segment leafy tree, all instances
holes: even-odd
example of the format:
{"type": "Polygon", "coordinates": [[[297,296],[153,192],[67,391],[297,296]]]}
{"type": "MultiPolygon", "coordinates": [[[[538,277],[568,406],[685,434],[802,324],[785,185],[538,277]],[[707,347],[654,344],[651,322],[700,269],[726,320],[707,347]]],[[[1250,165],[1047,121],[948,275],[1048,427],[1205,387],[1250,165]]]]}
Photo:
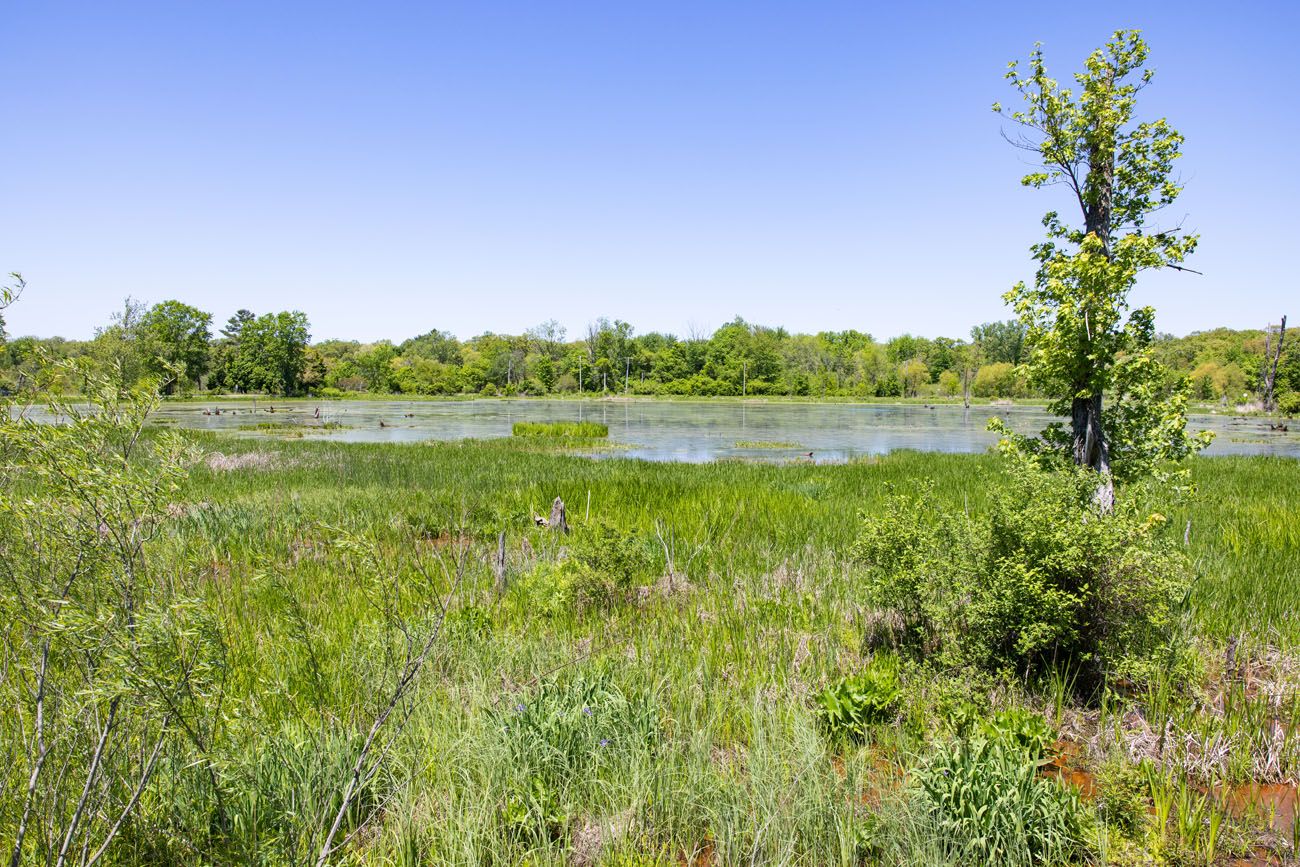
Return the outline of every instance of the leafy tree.
{"type": "Polygon", "coordinates": [[[1083,225],[1071,225],[1054,210],[1043,218],[1048,238],[1031,248],[1039,266],[1032,285],[1018,284],[1005,297],[1025,327],[1031,350],[1027,367],[1032,382],[1053,398],[1052,412],[1070,418],[1068,431],[1059,422],[1048,427],[1040,441],[1019,443],[1042,454],[1057,453],[1099,473],[1097,497],[1104,509],[1114,504],[1114,480],[1139,476],[1161,460],[1181,458],[1204,441],[1186,436],[1184,399],[1157,400],[1164,371],[1152,356],[1154,311],[1147,307],[1129,312],[1128,297],[1140,271],[1166,267],[1185,270],[1181,264],[1195,249],[1197,238],[1176,228],[1158,229],[1147,225],[1153,214],[1173,203],[1182,188],[1171,175],[1184,138],[1164,120],[1134,123],[1137,95],[1152,78],[1152,70],[1144,68],[1149,50],[1137,31],[1117,31],[1105,47],[1092,53],[1076,78],[1078,93],[1049,78],[1041,46],[1031,52],[1027,70],[1012,61],[1006,76],[1025,103],[1023,110],[1005,111],[995,103],[994,110],[1021,128],[1013,142],[1039,159],[1041,168],[1023,177],[1022,184],[1036,188],[1063,184],[1071,193],[1083,225]],[[1102,405],[1108,391],[1111,405],[1102,405]]]}
{"type": "Polygon", "coordinates": [[[1024,359],[1026,329],[1023,322],[1014,319],[1005,321],[984,323],[971,329],[972,342],[979,344],[984,359],[992,363],[1003,362],[1018,366],[1024,359]]]}
{"type": "Polygon", "coordinates": [[[544,356],[553,361],[559,359],[563,353],[564,341],[567,332],[565,328],[554,319],[550,319],[529,330],[526,335],[537,344],[544,356]]]}
{"type": "Polygon", "coordinates": [[[919,359],[912,359],[902,363],[899,368],[899,378],[903,388],[905,396],[914,397],[918,395],[921,385],[929,383],[930,375],[927,365],[919,359]]]}
{"type": "Polygon", "coordinates": [[[972,393],[978,397],[1009,397],[1016,396],[1020,391],[1019,382],[1014,365],[1004,362],[998,362],[980,367],[974,377],[971,386],[972,393]]]}
{"type": "Polygon", "coordinates": [[[368,391],[375,393],[385,393],[393,390],[393,362],[398,356],[397,349],[387,340],[370,345],[357,354],[356,359],[357,370],[366,381],[368,391]]]}
{"type": "Polygon", "coordinates": [[[293,394],[300,390],[306,366],[306,350],[310,339],[309,323],[305,314],[296,311],[266,314],[244,324],[240,330],[233,367],[238,385],[248,390],[280,394],[293,394]]]}
{"type": "Polygon", "coordinates": [[[448,332],[433,329],[423,334],[405,341],[398,348],[399,354],[404,357],[429,358],[441,363],[460,365],[462,361],[460,344],[453,335],[448,332]]]}
{"type": "Polygon", "coordinates": [[[158,378],[165,392],[171,394],[177,389],[177,376],[183,376],[183,384],[196,384],[209,368],[211,315],[175,300],[168,300],[155,305],[141,316],[138,331],[143,368],[146,372],[158,378]]]}
{"type": "Polygon", "coordinates": [[[141,321],[145,311],[144,303],[127,296],[124,302],[122,310],[112,314],[111,325],[96,330],[92,353],[99,366],[119,388],[129,388],[139,380],[142,374],[142,362],[138,340],[141,321]]]}
{"type": "Polygon", "coordinates": [[[938,381],[939,393],[946,397],[952,397],[958,394],[961,390],[961,378],[957,373],[952,370],[945,370],[939,376],[938,381]]]}
{"type": "Polygon", "coordinates": [[[244,327],[256,319],[255,315],[250,311],[246,309],[241,309],[228,319],[227,325],[221,331],[222,335],[227,339],[237,341],[241,334],[244,327]]]}

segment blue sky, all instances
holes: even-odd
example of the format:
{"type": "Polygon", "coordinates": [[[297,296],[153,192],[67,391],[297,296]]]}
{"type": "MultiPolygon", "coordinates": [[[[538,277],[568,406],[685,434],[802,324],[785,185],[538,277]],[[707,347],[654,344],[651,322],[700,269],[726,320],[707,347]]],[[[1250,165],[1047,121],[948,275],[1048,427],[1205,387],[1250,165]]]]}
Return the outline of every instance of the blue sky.
{"type": "Polygon", "coordinates": [[[1042,40],[1056,76],[1064,79],[1114,28],[1142,27],[1151,45],[1158,78],[1142,95],[1142,117],[1167,116],[1188,138],[1180,168],[1188,189],[1166,217],[1202,233],[1202,247],[1190,264],[1206,274],[1148,274],[1132,300],[1157,305],[1160,330],[1178,333],[1220,325],[1256,327],[1298,308],[1295,247],[1300,13],[1290,2],[1041,4],[809,2],[400,2],[5,3],[0,152],[0,271],[21,270],[31,288],[6,315],[11,333],[89,337],[128,294],[151,302],[175,297],[210,311],[218,324],[236,310],[303,309],[315,338],[400,339],[438,327],[465,337],[487,330],[512,333],[554,317],[575,336],[597,316],[626,319],[640,330],[708,331],[734,316],[802,331],[857,328],[882,338],[905,332],[964,336],[973,323],[1007,317],[1000,293],[1033,272],[1026,248],[1039,237],[1041,212],[1069,202],[1018,186],[1023,157],[1003,142],[990,103],[1010,100],[1004,66],[1042,40]]]}

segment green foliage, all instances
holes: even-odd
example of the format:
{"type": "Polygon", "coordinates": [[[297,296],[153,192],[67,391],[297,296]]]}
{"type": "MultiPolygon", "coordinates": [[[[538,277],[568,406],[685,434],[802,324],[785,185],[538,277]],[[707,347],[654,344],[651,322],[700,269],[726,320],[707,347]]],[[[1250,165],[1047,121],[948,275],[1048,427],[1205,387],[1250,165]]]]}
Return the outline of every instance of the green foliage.
{"type": "Polygon", "coordinates": [[[229,386],[245,391],[261,391],[277,394],[294,394],[300,390],[306,368],[306,351],[310,337],[308,320],[304,313],[295,311],[264,315],[243,323],[233,347],[225,379],[229,386]]]}
{"type": "MultiPolygon", "coordinates": [[[[360,736],[331,727],[312,728],[300,721],[287,721],[277,730],[262,733],[254,748],[235,756],[222,770],[220,786],[239,795],[229,802],[227,820],[230,830],[222,842],[225,858],[231,863],[294,865],[308,863],[317,856],[319,828],[328,824],[341,804],[340,782],[347,779],[360,744],[360,736]]],[[[372,816],[385,794],[378,780],[367,780],[346,815],[343,833],[354,831],[372,816]]]]}
{"type": "MultiPolygon", "coordinates": [[[[948,706],[966,703],[977,709],[960,735],[989,738],[988,699],[1040,701],[1035,680],[1008,687],[993,675],[961,666],[936,674],[906,660],[900,724],[875,728],[870,749],[839,749],[833,760],[804,684],[833,683],[859,661],[868,587],[844,570],[843,555],[860,526],[855,510],[874,515],[890,511],[889,488],[914,492],[928,476],[931,519],[985,515],[996,486],[996,456],[905,453],[839,466],[696,465],[584,460],[535,452],[509,440],[404,446],[301,441],[254,442],[203,433],[185,435],[207,449],[267,459],[256,471],[195,464],[181,490],[164,499],[175,515],[152,543],[149,559],[157,576],[200,589],[205,613],[227,642],[225,675],[220,724],[202,752],[179,733],[169,742],[130,835],[110,859],[117,864],[275,863],[290,838],[309,840],[315,816],[337,802],[349,756],[381,692],[375,683],[406,644],[377,603],[427,584],[449,586],[434,553],[470,545],[470,567],[420,689],[397,713],[410,721],[382,745],[392,758],[362,801],[382,806],[338,857],[339,863],[558,863],[577,860],[580,841],[599,828],[603,842],[591,863],[614,863],[623,851],[663,852],[662,864],[708,849],[717,863],[942,863],[926,824],[888,821],[908,809],[909,789],[894,789],[948,706]],[[500,526],[523,528],[531,505],[559,496],[580,504],[590,489],[596,514],[635,539],[654,519],[693,589],[632,607],[572,606],[548,619],[513,594],[538,562],[549,567],[579,536],[518,529],[507,538],[509,594],[497,600],[490,563],[500,526]],[[543,743],[592,743],[607,763],[584,764],[584,749],[551,766],[518,756],[551,754],[510,744],[512,707],[572,686],[569,679],[607,684],[634,704],[653,695],[653,735],[644,746],[608,753],[596,733],[543,735],[543,743]],[[372,540],[386,568],[362,571],[321,527],[343,525],[372,540]],[[224,813],[207,776],[208,761],[216,768],[224,813]],[[257,818],[257,836],[234,829],[257,818]],[[492,632],[482,637],[480,612],[491,618],[492,632]]],[[[1198,501],[1159,504],[1171,517],[1163,532],[1181,545],[1186,518],[1194,520],[1187,553],[1204,566],[1194,608],[1204,633],[1295,644],[1299,538],[1292,515],[1300,463],[1281,459],[1219,458],[1192,460],[1198,501]]],[[[1260,695],[1256,722],[1225,732],[1214,709],[1175,718],[1168,753],[1176,767],[1183,739],[1231,738],[1234,765],[1272,740],[1272,720],[1294,727],[1296,709],[1260,695]]],[[[1166,719],[1140,697],[1102,712],[1101,732],[1134,709],[1158,732],[1166,719]]],[[[1294,774],[1300,754],[1293,738],[1281,746],[1281,774],[1294,774]]],[[[4,734],[0,754],[19,745],[4,734]]],[[[579,710],[581,697],[554,703],[579,710]]]]}
{"type": "Polygon", "coordinates": [[[0,285],[0,346],[3,346],[7,336],[5,330],[5,321],[2,314],[3,310],[16,301],[21,295],[26,285],[25,281],[19,273],[11,272],[8,276],[13,282],[6,285],[0,285]]]}
{"type": "Polygon", "coordinates": [[[486,609],[477,605],[469,605],[455,609],[447,614],[444,624],[444,631],[449,641],[474,642],[484,640],[493,634],[494,625],[491,613],[486,609]]]}
{"type": "Polygon", "coordinates": [[[1036,762],[1043,759],[1056,734],[1048,724],[1042,715],[1018,706],[1013,706],[997,713],[990,719],[982,721],[981,726],[983,737],[990,741],[1005,744],[1019,751],[1036,762]]]}
{"type": "Polygon", "coordinates": [[[1277,401],[1277,408],[1280,413],[1286,416],[1292,417],[1300,415],[1300,391],[1296,391],[1280,395],[1277,401]]]}
{"type": "Polygon", "coordinates": [[[932,743],[913,772],[912,806],[910,835],[921,847],[937,853],[942,863],[961,864],[1046,865],[1076,863],[1087,855],[1087,830],[1090,818],[1075,791],[1039,775],[1044,762],[1031,743],[1027,748],[1015,729],[994,729],[990,732],[932,743]]]}
{"type": "Polygon", "coordinates": [[[1088,57],[1084,71],[1075,75],[1079,95],[1048,76],[1041,47],[1031,53],[1027,72],[1013,61],[1006,76],[1026,104],[1021,111],[997,111],[1025,131],[1016,143],[1039,158],[1042,168],[1023,177],[1023,184],[1037,188],[1062,183],[1074,193],[1084,225],[1071,227],[1054,210],[1043,218],[1048,239],[1032,247],[1038,266],[1033,285],[1019,284],[1004,296],[1026,328],[1030,353],[1027,367],[1032,385],[1053,399],[1052,412],[1071,418],[1071,430],[1052,426],[1037,443],[1005,434],[1008,443],[1035,453],[1052,452],[1123,481],[1144,476],[1166,461],[1179,459],[1206,443],[1185,434],[1186,385],[1179,383],[1168,396],[1169,378],[1152,353],[1154,313],[1149,307],[1133,311],[1125,323],[1129,295],[1140,271],[1180,265],[1195,250],[1197,238],[1175,229],[1150,229],[1146,220],[1173,202],[1182,189],[1172,178],[1172,163],[1179,157],[1183,137],[1163,121],[1133,123],[1136,95],[1153,77],[1144,66],[1149,51],[1137,31],[1118,31],[1107,45],[1088,57]]]}
{"type": "Polygon", "coordinates": [[[1019,373],[1014,366],[1006,362],[997,362],[980,367],[976,373],[972,383],[972,393],[978,397],[1012,397],[1022,395],[1025,391],[1019,373]]]}
{"type": "Polygon", "coordinates": [[[1052,473],[1025,462],[1013,464],[987,512],[971,517],[937,508],[929,488],[916,495],[896,497],[888,509],[865,520],[854,553],[864,566],[872,601],[899,614],[913,647],[937,653],[938,662],[1032,676],[1063,666],[1086,674],[1082,686],[1121,676],[1149,677],[1177,651],[1181,637],[1181,610],[1190,585],[1191,568],[1184,555],[1157,534],[1165,519],[1158,514],[1144,515],[1132,507],[1105,514],[1092,502],[1092,481],[1080,471],[1052,473]]]}
{"type": "Polygon", "coordinates": [[[602,520],[577,529],[574,533],[566,557],[558,567],[581,603],[609,604],[625,597],[648,570],[652,561],[651,550],[642,538],[602,520]]]}
{"type": "Polygon", "coordinates": [[[972,343],[980,348],[982,357],[990,363],[1003,363],[1015,366],[1021,364],[1025,357],[1026,328],[1019,320],[1009,320],[1002,322],[991,322],[976,326],[971,331],[972,343]]]}
{"type": "Polygon", "coordinates": [[[1102,766],[1097,775],[1098,808],[1101,819],[1127,839],[1139,839],[1149,823],[1148,814],[1148,777],[1141,769],[1120,759],[1106,763],[1102,766]]]}
{"type": "Polygon", "coordinates": [[[608,426],[599,422],[515,422],[512,427],[512,435],[519,437],[554,437],[577,438],[603,438],[608,436],[608,426]]]}
{"type": "Polygon", "coordinates": [[[169,394],[178,389],[188,390],[198,383],[209,368],[211,315],[174,299],[154,305],[141,316],[138,330],[139,350],[146,372],[163,382],[164,391],[169,394]]]}
{"type": "Polygon", "coordinates": [[[150,786],[160,757],[185,733],[190,741],[204,742],[219,724],[210,697],[221,693],[224,640],[193,586],[153,571],[145,551],[161,531],[191,455],[174,432],[141,439],[145,422],[157,399],[150,384],[125,392],[98,381],[90,405],[56,401],[51,405],[64,424],[40,424],[25,417],[18,407],[0,406],[0,657],[0,757],[0,838],[10,843],[14,863],[54,863],[66,852],[105,853],[150,786]]]}
{"type": "Polygon", "coordinates": [[[607,676],[577,676],[546,682],[530,694],[507,703],[493,714],[494,724],[506,746],[511,772],[500,816],[511,835],[526,839],[551,839],[560,836],[579,798],[590,793],[604,780],[654,749],[658,736],[658,720],[653,702],[643,696],[629,695],[607,676]]]}
{"type": "Polygon", "coordinates": [[[598,521],[575,529],[558,562],[542,561],[513,580],[510,586],[510,593],[531,612],[546,617],[556,617],[576,607],[591,605],[603,607],[625,600],[635,585],[646,573],[652,561],[651,551],[642,539],[605,521],[598,521]]]}
{"type": "Polygon", "coordinates": [[[879,654],[872,658],[859,673],[841,678],[838,682],[822,691],[816,699],[823,725],[833,739],[862,740],[870,727],[886,722],[896,714],[902,691],[899,676],[899,665],[897,657],[891,654],[879,654]]]}

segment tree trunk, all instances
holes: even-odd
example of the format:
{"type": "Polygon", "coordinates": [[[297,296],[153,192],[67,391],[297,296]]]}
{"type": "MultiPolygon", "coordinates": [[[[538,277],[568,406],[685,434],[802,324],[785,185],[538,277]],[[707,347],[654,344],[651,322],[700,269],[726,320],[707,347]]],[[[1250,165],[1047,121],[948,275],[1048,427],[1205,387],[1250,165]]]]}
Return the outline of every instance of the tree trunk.
{"type": "Polygon", "coordinates": [[[1108,444],[1105,437],[1101,419],[1102,396],[1097,394],[1089,397],[1074,398],[1072,405],[1072,421],[1073,457],[1076,465],[1096,471],[1101,477],[1095,496],[1099,508],[1104,512],[1109,512],[1114,506],[1114,488],[1110,464],[1108,444]]]}
{"type": "Polygon", "coordinates": [[[1270,346],[1273,330],[1271,324],[1266,330],[1265,335],[1266,339],[1265,354],[1263,370],[1262,407],[1265,412],[1270,413],[1275,409],[1275,382],[1278,363],[1283,348],[1287,322],[1287,316],[1282,316],[1278,330],[1278,340],[1275,348],[1270,346]],[[1270,352],[1272,356],[1270,361],[1270,352]]]}
{"type": "MultiPolygon", "coordinates": [[[[1114,485],[1110,469],[1109,450],[1102,423],[1102,395],[1099,391],[1086,397],[1074,397],[1072,404],[1073,457],[1076,465],[1094,470],[1101,476],[1094,498],[1103,513],[1109,513],[1114,505],[1114,485]]],[[[1115,164],[1115,143],[1109,135],[1094,139],[1090,148],[1086,193],[1082,198],[1086,233],[1096,236],[1102,242],[1102,251],[1107,260],[1111,259],[1110,241],[1113,203],[1115,164]]]]}

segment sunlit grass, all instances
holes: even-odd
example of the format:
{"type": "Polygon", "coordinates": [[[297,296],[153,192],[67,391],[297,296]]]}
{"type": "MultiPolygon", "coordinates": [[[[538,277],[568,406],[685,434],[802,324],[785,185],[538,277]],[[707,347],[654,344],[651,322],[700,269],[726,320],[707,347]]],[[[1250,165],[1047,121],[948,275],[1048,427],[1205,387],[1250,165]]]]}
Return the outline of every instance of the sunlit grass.
{"type": "MultiPolygon", "coordinates": [[[[333,541],[344,531],[374,542],[384,575],[398,581],[423,581],[417,563],[446,591],[436,560],[466,541],[475,555],[452,609],[481,611],[483,629],[455,632],[441,646],[382,782],[389,806],[356,858],[399,863],[412,850],[426,863],[565,863],[578,845],[597,845],[600,863],[676,863],[693,852],[711,851],[719,863],[861,864],[864,829],[877,801],[882,815],[906,814],[900,781],[964,686],[904,671],[901,725],[886,727],[862,744],[833,745],[822,735],[813,698],[821,689],[864,666],[865,587],[847,555],[863,514],[881,509],[890,493],[932,480],[939,501],[974,513],[1001,479],[996,456],[903,452],[843,465],[718,463],[692,465],[575,457],[530,449],[527,439],[410,444],[250,441],[189,432],[199,445],[232,455],[256,450],[258,461],[195,465],[172,532],[155,553],[159,567],[201,574],[203,593],[229,630],[229,728],[223,761],[244,798],[285,791],[307,804],[320,799],[318,775],[340,765],[347,738],[372,711],[382,618],[367,596],[365,579],[333,541]],[[653,715],[648,745],[564,760],[583,771],[546,789],[559,824],[531,830],[508,819],[531,783],[519,764],[543,760],[510,738],[510,709],[530,703],[546,683],[602,684],[653,715]],[[541,610],[527,579],[564,555],[572,540],[535,525],[559,496],[575,534],[600,521],[630,533],[649,563],[634,597],[609,606],[571,605],[541,610]],[[501,593],[489,563],[504,532],[507,552],[506,591],[501,593]],[[293,761],[254,760],[292,746],[293,761]]],[[[1212,654],[1232,635],[1246,648],[1293,648],[1300,640],[1293,612],[1300,609],[1300,531],[1295,520],[1300,462],[1261,458],[1201,458],[1192,465],[1198,495],[1184,503],[1159,502],[1167,534],[1187,540],[1197,568],[1191,615],[1212,654]]],[[[1300,772],[1295,741],[1273,743],[1273,720],[1293,729],[1297,707],[1240,690],[1221,699],[1222,712],[1210,715],[1192,698],[1139,698],[1150,726],[1188,734],[1169,749],[1170,839],[1203,849],[1227,844],[1176,818],[1180,779],[1251,779],[1272,752],[1282,773],[1300,772]],[[1232,737],[1243,751],[1210,768],[1192,744],[1217,736],[1232,737]]],[[[1123,704],[1094,724],[1122,750],[1123,704]]],[[[246,809],[234,828],[258,828],[268,840],[275,824],[246,809]]],[[[1022,696],[1059,720],[1065,698],[1022,696]]],[[[560,722],[539,743],[581,745],[560,722]]],[[[568,709],[579,725],[584,705],[568,709]]]]}
{"type": "Polygon", "coordinates": [[[554,437],[577,438],[602,438],[608,436],[608,426],[601,423],[581,421],[577,422],[532,422],[523,421],[512,424],[512,435],[518,437],[554,437]]]}

